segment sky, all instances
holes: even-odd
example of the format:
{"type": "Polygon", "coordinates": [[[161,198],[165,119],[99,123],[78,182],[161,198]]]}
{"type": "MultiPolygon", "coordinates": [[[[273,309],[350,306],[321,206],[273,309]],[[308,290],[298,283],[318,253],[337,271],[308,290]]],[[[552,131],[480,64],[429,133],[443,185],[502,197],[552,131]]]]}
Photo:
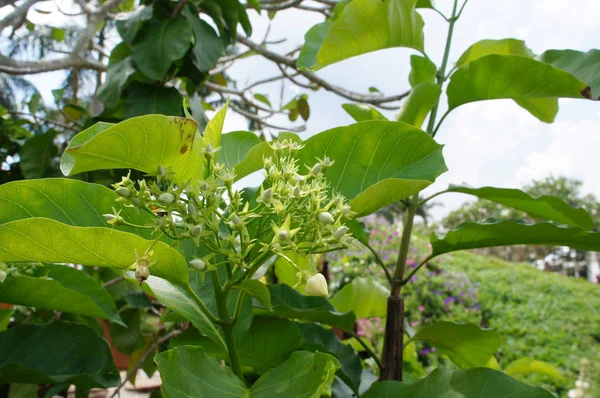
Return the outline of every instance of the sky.
{"type": "MultiPolygon", "coordinates": [[[[520,187],[533,179],[551,175],[575,178],[584,181],[584,191],[600,196],[600,178],[595,161],[600,153],[600,102],[566,99],[560,101],[560,111],[554,124],[542,123],[509,100],[478,102],[462,106],[451,113],[436,136],[438,142],[445,145],[443,153],[449,169],[424,194],[429,194],[446,188],[448,184],[466,183],[472,186],[520,187]]],[[[549,49],[574,49],[584,51],[600,47],[600,26],[597,22],[600,11],[600,2],[596,0],[470,0],[455,29],[450,58],[451,66],[472,43],[484,39],[516,38],[525,40],[527,45],[537,54],[549,49]]],[[[322,78],[356,92],[366,93],[371,85],[388,95],[400,93],[408,89],[409,59],[414,50],[395,48],[366,54],[327,67],[316,73],[322,78]]],[[[334,127],[351,124],[352,120],[340,106],[348,101],[324,90],[308,91],[311,114],[301,137],[305,138],[334,127]]],[[[279,12],[271,23],[270,40],[287,39],[284,43],[269,48],[283,54],[303,43],[303,35],[313,25],[324,20],[322,15],[294,9],[279,12]]],[[[442,58],[448,24],[432,10],[420,10],[425,22],[425,48],[429,57],[439,64],[442,58]]],[[[241,87],[260,79],[278,74],[278,69],[272,64],[257,57],[250,57],[234,65],[228,72],[241,87]]],[[[434,217],[438,219],[471,198],[460,194],[447,194],[437,197],[442,206],[434,208],[434,217]]],[[[261,17],[253,9],[249,12],[254,30],[252,40],[259,41],[263,38],[269,22],[264,11],[261,17]]],[[[51,98],[50,92],[60,81],[60,75],[54,79],[45,74],[30,77],[44,93],[44,98],[51,98]]],[[[242,130],[248,128],[244,117],[229,112],[224,131],[242,130]]],[[[272,102],[279,103],[281,84],[259,86],[254,92],[268,95],[272,102]]],[[[291,84],[284,87],[284,102],[306,89],[296,90],[291,84]]],[[[449,16],[452,0],[437,0],[437,6],[449,16]]],[[[286,118],[270,120],[281,125],[290,125],[286,118]]],[[[395,111],[382,112],[391,118],[395,111]]],[[[43,7],[52,9],[52,3],[48,2],[43,7]]],[[[442,112],[447,100],[442,97],[442,112]]]]}

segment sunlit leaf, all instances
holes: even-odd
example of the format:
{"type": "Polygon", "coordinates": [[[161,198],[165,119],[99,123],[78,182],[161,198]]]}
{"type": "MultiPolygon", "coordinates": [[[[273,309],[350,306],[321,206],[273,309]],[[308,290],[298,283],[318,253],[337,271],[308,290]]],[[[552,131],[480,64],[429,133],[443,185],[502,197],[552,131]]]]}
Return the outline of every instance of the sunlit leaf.
{"type": "Polygon", "coordinates": [[[505,373],[511,376],[531,374],[539,374],[551,377],[562,381],[564,377],[556,367],[546,362],[533,359],[534,358],[521,358],[510,363],[504,370],[505,373]]]}
{"type": "Polygon", "coordinates": [[[441,89],[439,85],[435,83],[421,83],[414,87],[409,96],[406,98],[400,111],[396,117],[396,120],[409,124],[420,129],[427,116],[437,103],[441,94],[441,89]]]}
{"type": "Polygon", "coordinates": [[[337,310],[342,312],[353,311],[358,318],[379,317],[385,317],[387,312],[387,300],[390,294],[389,289],[380,284],[371,277],[357,277],[347,284],[331,298],[331,302],[337,310]]]}
{"type": "Polygon", "coordinates": [[[341,106],[356,122],[371,120],[389,120],[376,109],[370,106],[363,104],[348,103],[341,106]]]}

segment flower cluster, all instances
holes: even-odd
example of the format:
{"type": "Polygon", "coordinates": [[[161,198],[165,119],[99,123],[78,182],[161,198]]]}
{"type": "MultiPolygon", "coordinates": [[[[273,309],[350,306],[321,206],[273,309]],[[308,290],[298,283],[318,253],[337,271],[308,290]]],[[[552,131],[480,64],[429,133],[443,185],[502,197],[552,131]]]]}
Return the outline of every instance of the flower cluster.
{"type": "MultiPolygon", "coordinates": [[[[115,225],[128,225],[133,227],[152,228],[175,241],[191,239],[197,247],[203,247],[208,254],[190,261],[190,267],[200,271],[210,270],[222,264],[226,264],[231,275],[240,269],[254,273],[256,269],[273,255],[279,255],[289,260],[286,252],[309,254],[320,253],[349,247],[353,242],[350,231],[343,223],[354,216],[350,206],[342,195],[329,193],[324,171],[334,163],[329,158],[317,159],[317,163],[303,166],[306,171],[302,172],[295,155],[302,147],[296,142],[285,140],[271,143],[272,156],[263,158],[265,180],[260,189],[254,197],[247,192],[241,192],[234,187],[235,173],[216,161],[219,149],[208,145],[202,150],[203,160],[203,178],[192,180],[184,184],[175,184],[173,171],[159,167],[152,180],[132,181],[129,175],[113,186],[118,196],[117,201],[127,207],[134,207],[150,213],[156,218],[154,224],[140,226],[129,223],[117,211],[104,215],[108,223],[115,225]]],[[[152,251],[142,254],[136,254],[136,261],[132,266],[140,283],[148,277],[148,269],[151,265],[152,251]]]]}

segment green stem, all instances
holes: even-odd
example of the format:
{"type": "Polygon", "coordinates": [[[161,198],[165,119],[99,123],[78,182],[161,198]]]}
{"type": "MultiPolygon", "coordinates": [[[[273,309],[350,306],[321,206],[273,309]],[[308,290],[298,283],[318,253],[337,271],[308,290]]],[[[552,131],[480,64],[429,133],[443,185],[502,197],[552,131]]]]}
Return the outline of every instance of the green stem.
{"type": "Polygon", "coordinates": [[[395,297],[399,297],[405,270],[412,232],[414,220],[419,203],[418,198],[418,194],[415,194],[412,199],[411,203],[404,220],[404,224],[398,258],[396,264],[392,284],[391,296],[395,297]]]}
{"type": "Polygon", "coordinates": [[[378,264],[383,270],[390,284],[390,286],[393,282],[393,279],[391,274],[387,268],[387,267],[379,255],[369,243],[367,242],[368,243],[364,243],[364,244],[371,252],[374,256],[376,261],[378,264]]]}
{"type": "Polygon", "coordinates": [[[434,198],[445,193],[447,193],[450,191],[447,189],[442,191],[441,191],[431,195],[431,196],[428,197],[421,200],[419,204],[419,206],[421,206],[423,205],[434,198]]]}
{"type": "Polygon", "coordinates": [[[416,268],[402,281],[402,285],[403,285],[407,284],[414,275],[430,260],[435,256],[432,255],[427,256],[424,260],[420,262],[416,268]]]}
{"type": "Polygon", "coordinates": [[[213,315],[206,305],[202,300],[190,286],[186,286],[186,291],[194,300],[198,305],[204,314],[208,317],[210,321],[216,324],[221,324],[224,322],[223,321],[213,315]]]}
{"type": "Polygon", "coordinates": [[[242,372],[236,343],[234,327],[235,327],[236,320],[230,316],[227,306],[227,293],[223,292],[217,271],[212,271],[211,275],[219,317],[223,320],[222,326],[227,347],[230,366],[234,374],[244,381],[242,372]]]}
{"type": "Polygon", "coordinates": [[[353,336],[365,350],[374,360],[380,369],[382,367],[381,362],[379,358],[370,348],[356,333],[352,332],[347,332],[353,336]]]}

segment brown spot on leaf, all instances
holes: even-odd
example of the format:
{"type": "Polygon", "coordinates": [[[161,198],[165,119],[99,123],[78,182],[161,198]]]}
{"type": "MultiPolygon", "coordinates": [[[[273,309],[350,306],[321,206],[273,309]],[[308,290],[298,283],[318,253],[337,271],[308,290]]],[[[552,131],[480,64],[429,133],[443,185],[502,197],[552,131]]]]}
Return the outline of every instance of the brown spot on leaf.
{"type": "Polygon", "coordinates": [[[186,144],[182,146],[180,150],[181,155],[182,154],[186,153],[188,149],[188,145],[186,144]]]}
{"type": "Polygon", "coordinates": [[[581,93],[582,96],[589,99],[593,99],[592,96],[591,88],[592,87],[588,86],[582,90],[581,93]]]}

